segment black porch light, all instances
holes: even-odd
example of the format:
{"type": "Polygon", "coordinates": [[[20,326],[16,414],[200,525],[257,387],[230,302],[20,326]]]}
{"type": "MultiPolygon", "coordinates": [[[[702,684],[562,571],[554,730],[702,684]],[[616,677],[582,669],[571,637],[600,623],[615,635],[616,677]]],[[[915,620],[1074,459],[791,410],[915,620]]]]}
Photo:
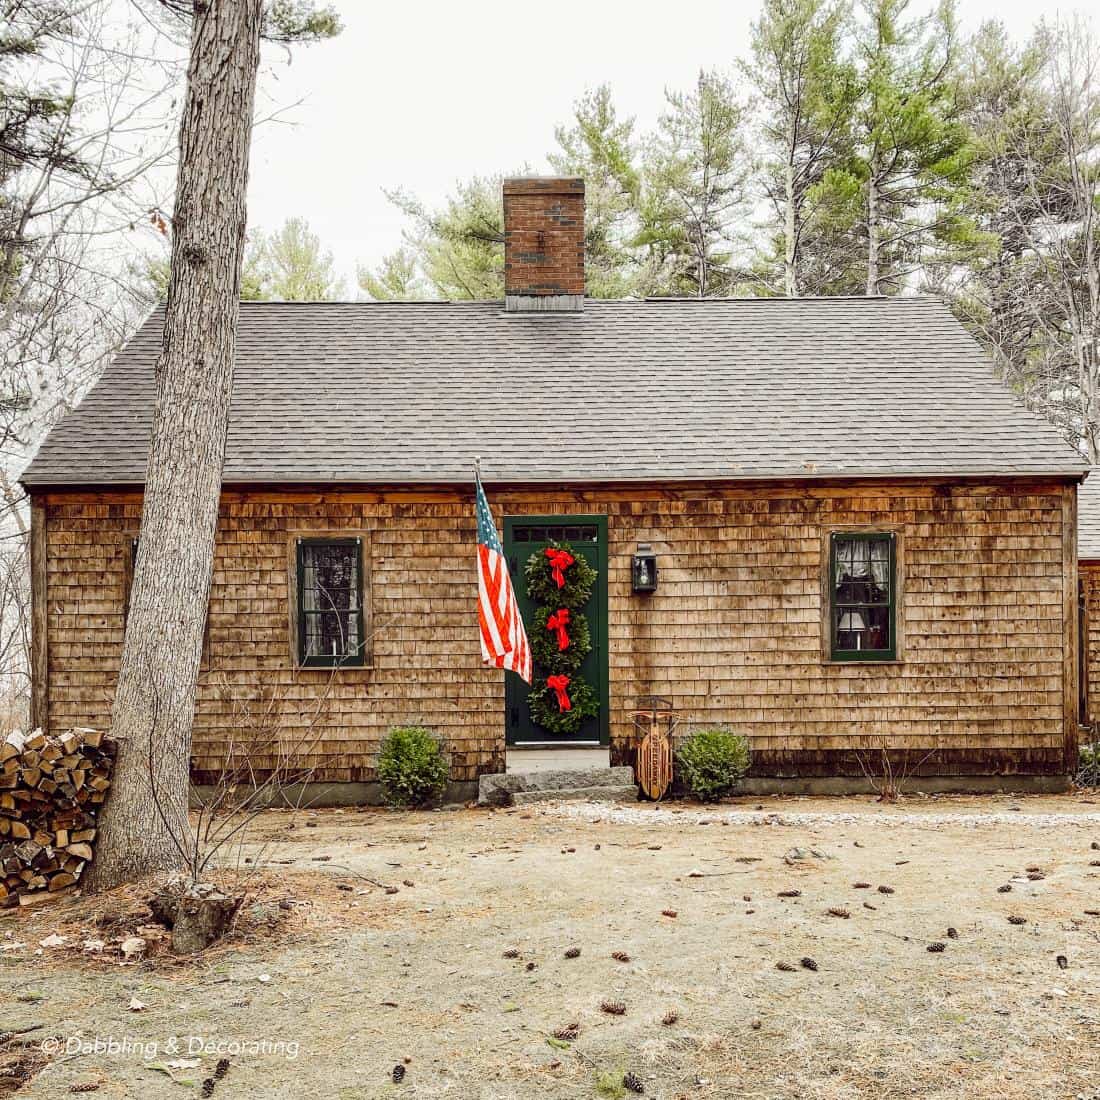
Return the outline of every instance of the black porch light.
{"type": "Polygon", "coordinates": [[[653,593],[657,588],[658,578],[657,557],[648,543],[639,543],[632,562],[632,589],[634,593],[653,593]]]}

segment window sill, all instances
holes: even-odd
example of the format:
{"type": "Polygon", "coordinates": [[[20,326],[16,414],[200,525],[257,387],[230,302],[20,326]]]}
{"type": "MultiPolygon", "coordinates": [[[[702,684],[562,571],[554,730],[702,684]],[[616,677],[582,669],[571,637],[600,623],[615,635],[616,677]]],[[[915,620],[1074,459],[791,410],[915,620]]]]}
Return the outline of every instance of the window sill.
{"type": "Polygon", "coordinates": [[[295,663],[291,667],[295,672],[308,672],[322,674],[372,672],[375,667],[371,663],[352,665],[329,666],[321,665],[304,665],[295,663]]]}
{"type": "Polygon", "coordinates": [[[903,658],[866,659],[837,659],[829,657],[823,659],[822,664],[830,666],[840,667],[847,666],[885,666],[900,665],[905,663],[903,658]]]}

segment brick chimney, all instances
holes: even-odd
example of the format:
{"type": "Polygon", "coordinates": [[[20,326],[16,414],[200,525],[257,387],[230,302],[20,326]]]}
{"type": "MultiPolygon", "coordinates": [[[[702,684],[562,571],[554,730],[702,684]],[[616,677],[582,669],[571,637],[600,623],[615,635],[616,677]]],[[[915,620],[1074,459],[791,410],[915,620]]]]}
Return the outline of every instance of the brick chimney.
{"type": "Polygon", "coordinates": [[[579,311],[583,309],[584,291],[584,182],[582,178],[523,177],[503,180],[505,244],[505,309],[510,312],[533,311],[579,311]]]}

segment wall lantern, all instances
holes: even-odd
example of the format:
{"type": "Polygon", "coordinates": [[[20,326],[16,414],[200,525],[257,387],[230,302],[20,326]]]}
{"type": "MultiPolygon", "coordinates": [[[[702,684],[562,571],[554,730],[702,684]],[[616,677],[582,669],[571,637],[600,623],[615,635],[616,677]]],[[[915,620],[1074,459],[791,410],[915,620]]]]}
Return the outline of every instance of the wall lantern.
{"type": "Polygon", "coordinates": [[[658,573],[656,556],[651,547],[648,543],[639,543],[632,562],[632,589],[634,593],[652,593],[657,589],[658,573]]]}

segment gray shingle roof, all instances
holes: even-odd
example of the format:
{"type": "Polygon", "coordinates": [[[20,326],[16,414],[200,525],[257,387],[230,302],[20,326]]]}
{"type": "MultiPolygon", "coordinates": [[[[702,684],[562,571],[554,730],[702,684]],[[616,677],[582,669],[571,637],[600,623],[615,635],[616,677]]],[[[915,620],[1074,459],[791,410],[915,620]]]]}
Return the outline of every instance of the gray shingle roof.
{"type": "Polygon", "coordinates": [[[1094,469],[1078,491],[1078,558],[1100,560],[1100,469],[1094,469]]]}
{"type": "MultiPolygon", "coordinates": [[[[487,482],[1077,473],[1085,468],[1057,431],[999,385],[978,346],[941,303],[931,298],[588,302],[584,314],[505,315],[499,303],[243,303],[225,477],[227,483],[282,481],[384,483],[468,481],[477,454],[487,482]]],[[[28,485],[143,482],[162,313],[152,315],[78,408],[53,430],[23,477],[28,485]]]]}

